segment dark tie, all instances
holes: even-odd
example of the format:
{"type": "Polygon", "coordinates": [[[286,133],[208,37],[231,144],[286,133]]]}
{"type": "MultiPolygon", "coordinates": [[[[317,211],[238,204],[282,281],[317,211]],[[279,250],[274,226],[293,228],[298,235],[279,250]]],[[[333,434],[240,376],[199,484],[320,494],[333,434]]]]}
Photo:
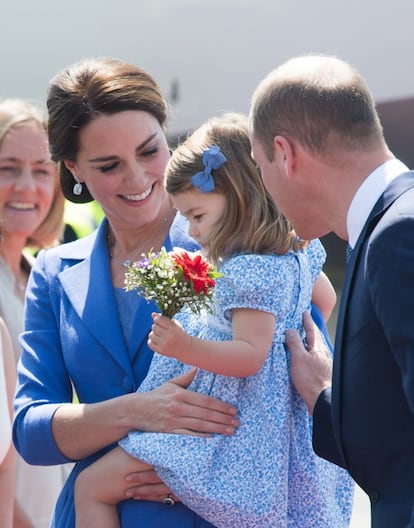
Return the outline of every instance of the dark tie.
{"type": "Polygon", "coordinates": [[[346,263],[348,263],[350,259],[352,254],[353,248],[348,244],[346,248],[346,263]]]}

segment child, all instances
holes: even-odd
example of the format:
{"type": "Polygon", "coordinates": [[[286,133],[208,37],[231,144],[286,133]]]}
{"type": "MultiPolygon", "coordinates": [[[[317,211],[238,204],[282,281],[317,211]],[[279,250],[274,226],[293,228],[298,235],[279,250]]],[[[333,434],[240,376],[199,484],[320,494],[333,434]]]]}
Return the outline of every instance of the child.
{"type": "Polygon", "coordinates": [[[148,342],[155,353],[149,373],[140,390],[149,390],[193,365],[199,369],[189,388],[224,399],[239,408],[240,427],[233,436],[219,435],[203,438],[182,434],[131,432],[116,448],[80,475],[76,487],[77,527],[113,527],[118,525],[115,503],[124,498],[118,491],[123,486],[124,493],[131,485],[124,480],[132,471],[130,455],[155,467],[160,477],[173,492],[165,498],[165,503],[173,505],[177,498],[218,528],[304,528],[346,528],[349,524],[352,503],[353,485],[345,471],[317,457],[311,446],[311,422],[304,404],[289,381],[288,356],[283,345],[286,327],[301,329],[302,312],[310,307],[312,292],[317,296],[313,300],[327,318],[335,302],[331,284],[321,270],[326,253],[318,240],[307,243],[298,239],[287,220],[279,213],[265,190],[259,173],[251,158],[246,122],[240,115],[228,115],[221,119],[213,119],[187,139],[173,154],[166,171],[166,188],[177,208],[189,220],[191,236],[196,239],[211,262],[218,265],[223,277],[217,280],[214,295],[215,314],[206,313],[201,317],[182,312],[173,320],[156,314],[148,342]]]}

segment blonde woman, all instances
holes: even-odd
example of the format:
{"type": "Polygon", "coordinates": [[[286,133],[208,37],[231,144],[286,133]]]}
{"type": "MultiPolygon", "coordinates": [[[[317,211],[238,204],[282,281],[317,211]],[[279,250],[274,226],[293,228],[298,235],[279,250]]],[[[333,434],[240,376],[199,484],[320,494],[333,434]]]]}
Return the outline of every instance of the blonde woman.
{"type": "MultiPolygon", "coordinates": [[[[0,102],[0,220],[1,224],[0,247],[0,315],[4,320],[10,334],[17,364],[20,354],[18,338],[23,329],[23,311],[26,286],[33,259],[33,250],[54,245],[58,242],[62,232],[64,199],[58,183],[56,167],[49,155],[45,116],[40,106],[18,99],[8,99],[0,102]]],[[[18,456],[16,480],[16,522],[23,528],[33,527],[40,528],[48,526],[55,501],[64,480],[61,468],[55,467],[48,468],[29,466],[18,456]]]]}

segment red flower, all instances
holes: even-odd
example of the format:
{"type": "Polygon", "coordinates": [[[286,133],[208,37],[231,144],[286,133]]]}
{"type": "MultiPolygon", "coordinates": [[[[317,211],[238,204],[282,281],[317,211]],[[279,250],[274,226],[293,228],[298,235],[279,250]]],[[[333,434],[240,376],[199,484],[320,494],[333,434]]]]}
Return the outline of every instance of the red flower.
{"type": "Polygon", "coordinates": [[[185,280],[189,281],[192,285],[197,294],[203,292],[208,295],[209,288],[215,287],[215,280],[211,277],[210,273],[213,269],[212,265],[207,262],[199,253],[192,256],[185,252],[182,252],[171,255],[178,267],[182,270],[185,280]]]}

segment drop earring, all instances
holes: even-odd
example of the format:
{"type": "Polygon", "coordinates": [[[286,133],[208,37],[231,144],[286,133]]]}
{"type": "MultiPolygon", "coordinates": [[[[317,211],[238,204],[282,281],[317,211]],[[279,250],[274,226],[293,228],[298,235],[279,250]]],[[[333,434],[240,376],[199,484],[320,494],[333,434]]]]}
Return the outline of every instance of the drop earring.
{"type": "Polygon", "coordinates": [[[73,187],[73,194],[77,196],[81,195],[83,188],[82,183],[78,181],[77,180],[73,187]]]}

